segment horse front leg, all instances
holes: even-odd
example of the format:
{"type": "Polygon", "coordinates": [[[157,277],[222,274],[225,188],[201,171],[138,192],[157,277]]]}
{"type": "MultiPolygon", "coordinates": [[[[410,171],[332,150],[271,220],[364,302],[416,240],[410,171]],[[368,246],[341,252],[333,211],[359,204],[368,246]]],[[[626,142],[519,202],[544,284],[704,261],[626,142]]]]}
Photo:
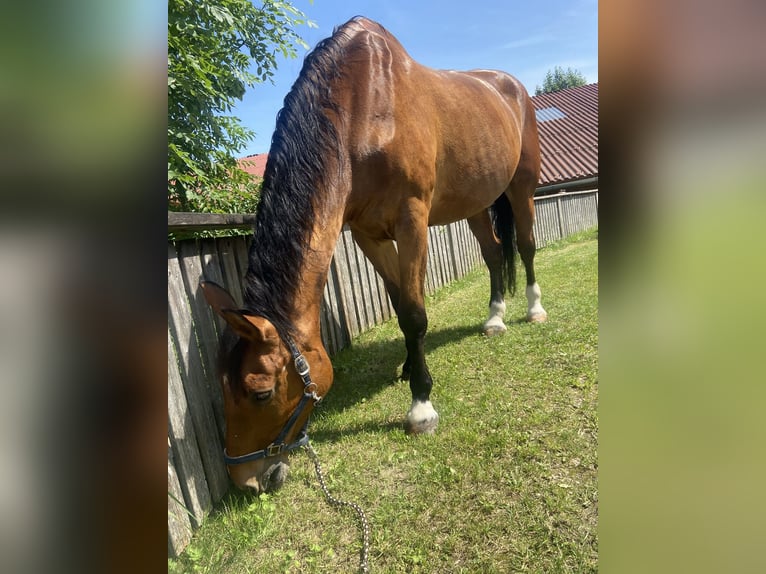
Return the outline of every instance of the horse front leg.
{"type": "MultiPolygon", "coordinates": [[[[388,295],[397,317],[399,317],[400,289],[399,261],[397,249],[392,240],[383,240],[370,238],[362,231],[351,226],[352,235],[357,244],[376,270],[383,280],[388,295]]],[[[403,362],[400,379],[410,381],[411,365],[409,354],[403,362]]]]}
{"type": "Polygon", "coordinates": [[[412,403],[407,415],[405,427],[406,432],[417,434],[429,434],[434,432],[437,426],[439,417],[430,400],[433,381],[425,360],[424,340],[428,324],[424,301],[424,285],[427,257],[427,209],[420,203],[409,208],[410,216],[404,224],[397,227],[397,240],[399,252],[400,286],[398,313],[398,322],[404,336],[408,356],[410,375],[409,383],[412,395],[412,403]]]}
{"type": "Polygon", "coordinates": [[[410,364],[410,377],[409,382],[412,395],[412,403],[407,415],[405,427],[406,432],[416,434],[429,434],[434,432],[438,423],[438,414],[431,403],[430,398],[433,382],[425,360],[424,345],[424,339],[427,328],[427,318],[424,307],[408,306],[400,311],[399,324],[404,336],[410,364]]]}

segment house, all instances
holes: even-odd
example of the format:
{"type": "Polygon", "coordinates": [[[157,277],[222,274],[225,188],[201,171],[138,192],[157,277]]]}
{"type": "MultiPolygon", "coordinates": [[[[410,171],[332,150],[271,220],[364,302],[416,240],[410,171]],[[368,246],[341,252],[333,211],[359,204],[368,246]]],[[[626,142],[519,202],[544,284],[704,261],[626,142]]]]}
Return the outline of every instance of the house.
{"type": "Polygon", "coordinates": [[[261,153],[259,154],[252,154],[237,160],[239,167],[249,174],[258,178],[262,178],[265,171],[265,168],[268,157],[268,153],[261,153]]]}
{"type": "Polygon", "coordinates": [[[537,117],[542,160],[541,173],[536,194],[541,195],[563,191],[572,191],[598,188],[598,82],[532,97],[537,117]]]}
{"type": "MultiPolygon", "coordinates": [[[[536,195],[598,188],[598,82],[587,85],[532,97],[537,117],[542,159],[541,175],[536,195]]],[[[254,176],[263,177],[268,153],[249,155],[239,160],[240,167],[254,176]]]]}

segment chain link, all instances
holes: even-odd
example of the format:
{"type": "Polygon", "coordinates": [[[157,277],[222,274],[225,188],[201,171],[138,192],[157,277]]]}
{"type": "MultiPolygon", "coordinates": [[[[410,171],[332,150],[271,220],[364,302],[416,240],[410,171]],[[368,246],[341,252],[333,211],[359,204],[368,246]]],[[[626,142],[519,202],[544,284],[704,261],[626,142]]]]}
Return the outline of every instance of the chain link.
{"type": "Polygon", "coordinates": [[[368,564],[369,540],[370,532],[369,523],[365,513],[359,505],[353,502],[342,501],[332,496],[327,488],[319,459],[310,442],[309,443],[304,447],[315,467],[318,480],[321,488],[325,496],[330,504],[337,507],[345,506],[353,509],[357,515],[362,528],[363,537],[362,542],[362,549],[360,559],[360,571],[364,574],[369,573],[368,564]]]}

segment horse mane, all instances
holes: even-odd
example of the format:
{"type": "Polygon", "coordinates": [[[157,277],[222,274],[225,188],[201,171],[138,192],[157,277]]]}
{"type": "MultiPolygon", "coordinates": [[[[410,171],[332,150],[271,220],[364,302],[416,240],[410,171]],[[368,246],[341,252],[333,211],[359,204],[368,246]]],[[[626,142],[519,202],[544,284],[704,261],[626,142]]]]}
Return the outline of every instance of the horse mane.
{"type": "Polygon", "coordinates": [[[333,154],[340,154],[341,146],[340,137],[333,123],[326,115],[327,110],[338,112],[330,91],[331,81],[339,77],[345,47],[359,27],[351,25],[358,20],[354,18],[334,30],[332,36],[321,41],[305,58],[300,74],[284,100],[283,107],[278,114],[264,175],[260,201],[257,211],[253,242],[250,248],[248,270],[245,276],[244,299],[246,310],[252,314],[265,317],[273,323],[282,336],[295,334],[289,315],[300,282],[298,276],[307,252],[317,209],[323,199],[320,194],[331,185],[334,175],[328,172],[326,161],[333,154]]]}

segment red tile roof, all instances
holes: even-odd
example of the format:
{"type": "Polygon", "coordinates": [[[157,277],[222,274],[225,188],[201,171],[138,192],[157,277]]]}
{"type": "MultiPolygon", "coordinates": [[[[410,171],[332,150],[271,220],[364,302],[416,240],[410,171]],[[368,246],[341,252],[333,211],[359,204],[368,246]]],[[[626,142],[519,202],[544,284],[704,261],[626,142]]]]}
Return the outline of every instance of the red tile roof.
{"type": "Polygon", "coordinates": [[[538,127],[542,158],[542,166],[539,187],[578,180],[598,176],[598,82],[587,85],[532,97],[534,106],[538,113],[538,127]]]}
{"type": "MultiPolygon", "coordinates": [[[[539,187],[579,180],[598,176],[598,82],[580,87],[532,97],[533,104],[538,113],[538,126],[542,157],[542,166],[539,187]]],[[[268,154],[262,153],[248,156],[239,160],[240,167],[252,175],[263,177],[268,154]]]]}
{"type": "Polygon", "coordinates": [[[268,157],[268,153],[252,154],[238,160],[239,167],[251,175],[262,178],[265,171],[266,162],[268,157]]]}

